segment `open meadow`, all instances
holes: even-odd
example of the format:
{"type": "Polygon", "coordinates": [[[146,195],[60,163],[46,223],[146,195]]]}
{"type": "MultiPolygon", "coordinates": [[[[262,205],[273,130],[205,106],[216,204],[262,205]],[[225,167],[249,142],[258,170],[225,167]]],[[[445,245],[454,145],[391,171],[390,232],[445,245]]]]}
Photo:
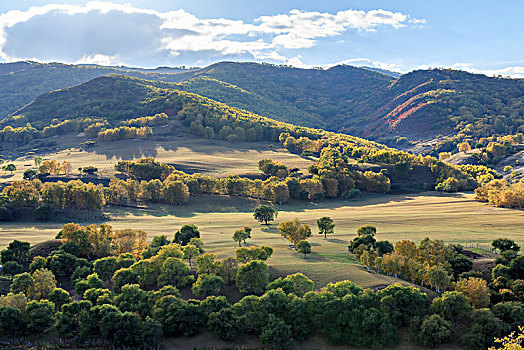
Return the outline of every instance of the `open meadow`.
{"type": "MultiPolygon", "coordinates": [[[[244,226],[253,227],[252,239],[248,241],[248,245],[269,245],[275,250],[270,262],[274,275],[283,275],[302,271],[316,282],[318,288],[332,281],[349,279],[362,286],[367,287],[390,283],[395,279],[376,274],[369,274],[352,257],[347,250],[348,241],[355,237],[356,228],[363,225],[374,225],[378,228],[377,239],[394,242],[404,239],[419,241],[425,237],[442,240],[448,243],[479,243],[487,246],[494,238],[505,237],[513,239],[520,244],[524,243],[524,211],[496,208],[474,201],[472,193],[440,194],[433,191],[419,194],[399,195],[368,195],[356,200],[329,200],[316,203],[299,202],[276,206],[279,211],[278,219],[269,228],[252,219],[253,210],[260,202],[253,199],[223,196],[201,196],[191,197],[190,202],[182,206],[152,205],[142,208],[111,207],[106,212],[109,216],[108,222],[116,229],[129,228],[140,229],[148,232],[149,238],[163,234],[172,239],[174,232],[184,224],[194,224],[198,226],[207,251],[217,253],[220,258],[232,255],[238,246],[232,241],[232,235],[235,230],[244,226]],[[312,226],[313,235],[310,240],[313,252],[307,259],[288,249],[286,241],[281,238],[276,230],[277,222],[294,219],[295,217],[312,226]],[[326,240],[316,233],[316,219],[323,216],[330,216],[336,224],[335,233],[326,240]]],[[[5,247],[13,238],[35,243],[53,238],[64,223],[29,223],[13,222],[3,223],[0,229],[0,246],[5,247]]],[[[85,226],[93,222],[83,222],[85,226]]]]}

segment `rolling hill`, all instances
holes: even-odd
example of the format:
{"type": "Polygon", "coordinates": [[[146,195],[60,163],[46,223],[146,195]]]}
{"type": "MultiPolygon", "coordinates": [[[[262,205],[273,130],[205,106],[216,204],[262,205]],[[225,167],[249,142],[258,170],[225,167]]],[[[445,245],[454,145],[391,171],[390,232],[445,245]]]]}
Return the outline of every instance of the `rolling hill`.
{"type": "Polygon", "coordinates": [[[69,87],[80,84],[93,78],[110,74],[117,73],[152,80],[175,81],[173,77],[177,73],[185,71],[184,69],[172,68],[160,68],[152,70],[124,67],[107,67],[96,65],[72,65],[57,63],[16,62],[0,64],[0,116],[4,117],[14,112],[30,102],[41,94],[54,90],[69,87]]]}
{"type": "MultiPolygon", "coordinates": [[[[250,63],[220,62],[201,69],[183,70],[164,68],[149,70],[121,67],[81,66],[57,64],[39,64],[27,62],[0,65],[0,114],[8,112],[12,115],[38,113],[43,115],[36,119],[70,117],[66,110],[44,104],[47,97],[38,98],[38,112],[34,104],[16,111],[41,93],[78,84],[100,76],[115,73],[151,80],[147,85],[195,93],[222,103],[282,122],[340,132],[388,143],[394,138],[404,136],[412,140],[431,139],[438,135],[452,136],[460,132],[473,141],[483,137],[514,134],[524,131],[524,80],[493,77],[447,69],[418,70],[399,76],[378,70],[341,65],[326,69],[304,69],[266,64],[250,63]]],[[[129,109],[128,113],[140,117],[141,109],[129,109]]],[[[105,105],[119,103],[111,99],[98,108],[104,111],[105,105]]],[[[99,115],[94,105],[93,115],[99,115]]]]}
{"type": "MultiPolygon", "coordinates": [[[[440,134],[454,134],[468,127],[467,132],[476,137],[510,134],[524,131],[524,80],[493,77],[447,69],[418,70],[403,75],[398,78],[378,71],[342,65],[325,70],[305,69],[250,63],[221,62],[202,69],[177,75],[187,85],[189,90],[228,104],[234,104],[234,97],[222,95],[201,82],[197,84],[195,80],[206,78],[232,84],[242,90],[273,101],[290,110],[298,109],[309,116],[319,116],[327,129],[375,139],[386,139],[393,136],[406,136],[411,139],[430,138],[440,134]]],[[[258,104],[241,107],[264,115],[277,114],[282,118],[286,111],[281,110],[264,111],[258,104]]],[[[268,103],[265,108],[269,110],[273,107],[268,103]]],[[[303,119],[301,125],[307,125],[307,120],[303,119]]]]}

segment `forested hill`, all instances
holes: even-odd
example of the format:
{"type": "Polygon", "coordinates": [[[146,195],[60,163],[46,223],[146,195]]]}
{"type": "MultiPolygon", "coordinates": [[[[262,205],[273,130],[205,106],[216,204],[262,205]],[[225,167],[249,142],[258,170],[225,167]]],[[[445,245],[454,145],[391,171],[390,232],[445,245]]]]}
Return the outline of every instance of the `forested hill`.
{"type": "Polygon", "coordinates": [[[346,125],[355,121],[353,117],[352,109],[360,102],[384,90],[394,81],[393,77],[366,69],[350,66],[336,66],[326,70],[316,69],[300,69],[291,67],[252,63],[221,62],[194,72],[179,74],[178,77],[184,80],[189,90],[224,103],[246,109],[265,116],[279,116],[280,119],[308,126],[318,126],[311,124],[311,120],[320,120],[325,128],[336,131],[339,127],[339,120],[343,120],[346,125]],[[209,84],[203,84],[201,80],[209,78],[233,85],[259,98],[262,103],[254,103],[249,106],[240,104],[237,100],[238,94],[234,96],[221,94],[218,90],[208,88],[209,84]],[[284,116],[287,112],[290,117],[284,116]]]}
{"type": "Polygon", "coordinates": [[[524,131],[524,80],[487,77],[488,76],[447,69],[420,70],[405,74],[398,78],[367,69],[348,66],[336,66],[326,70],[316,69],[302,69],[264,64],[223,62],[192,72],[177,75],[187,86],[187,90],[270,117],[277,115],[279,119],[307,126],[318,116],[326,129],[377,139],[384,139],[394,136],[406,136],[413,139],[457,133],[467,127],[466,132],[476,138],[488,136],[510,134],[524,131]],[[212,87],[218,81],[238,87],[238,92],[226,94],[212,87]],[[240,102],[242,93],[254,95],[259,101],[240,102]],[[261,103],[269,100],[274,102],[261,103]]]}
{"type": "MultiPolygon", "coordinates": [[[[154,70],[144,70],[121,67],[81,66],[57,64],[41,64],[20,62],[7,65],[0,65],[0,115],[17,114],[16,110],[32,100],[41,93],[78,84],[99,76],[114,73],[163,82],[175,89],[194,93],[256,114],[283,122],[341,132],[385,142],[395,137],[405,136],[411,139],[431,138],[440,134],[445,135],[463,134],[462,139],[478,140],[483,137],[515,134],[524,131],[524,80],[488,77],[484,75],[446,69],[417,70],[398,77],[369,69],[342,65],[326,69],[304,69],[266,64],[222,62],[201,69],[181,71],[165,68],[154,70]]],[[[43,105],[45,98],[39,101],[39,111],[30,112],[41,113],[56,107],[43,105]]]]}
{"type": "Polygon", "coordinates": [[[14,112],[25,105],[29,103],[39,95],[54,90],[69,87],[80,84],[96,77],[116,73],[152,80],[173,81],[177,81],[174,77],[176,73],[183,72],[183,69],[171,68],[160,68],[151,70],[123,67],[107,67],[95,65],[70,65],[58,63],[15,62],[16,63],[6,63],[0,64],[0,119],[14,112]]]}

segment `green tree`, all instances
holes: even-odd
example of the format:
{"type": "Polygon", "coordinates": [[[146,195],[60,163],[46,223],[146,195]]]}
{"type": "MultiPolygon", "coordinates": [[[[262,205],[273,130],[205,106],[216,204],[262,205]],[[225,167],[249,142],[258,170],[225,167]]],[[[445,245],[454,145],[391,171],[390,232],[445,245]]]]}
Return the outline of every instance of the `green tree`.
{"type": "Polygon", "coordinates": [[[220,270],[220,265],[221,265],[219,261],[217,261],[217,257],[215,254],[211,253],[205,253],[196,258],[197,263],[198,271],[197,269],[197,274],[214,274],[214,275],[218,274],[219,268],[220,270]]]}
{"type": "Polygon", "coordinates": [[[335,225],[333,221],[330,217],[321,217],[321,218],[317,220],[317,225],[319,230],[319,234],[323,234],[325,239],[327,238],[327,234],[334,234],[334,229],[335,225]]]}
{"type": "Polygon", "coordinates": [[[431,305],[431,312],[437,314],[438,314],[447,320],[455,320],[459,317],[463,317],[469,315],[472,309],[467,298],[463,293],[455,291],[448,291],[444,292],[442,296],[434,299],[431,305]]]}
{"type": "Polygon", "coordinates": [[[163,330],[166,335],[180,335],[189,336],[195,334],[203,324],[203,318],[198,306],[181,299],[174,296],[163,296],[155,305],[152,313],[154,319],[162,324],[163,330]]]}
{"type": "Polygon", "coordinates": [[[43,333],[47,329],[53,325],[54,321],[54,313],[55,305],[51,301],[47,300],[43,300],[39,301],[33,300],[27,304],[26,308],[26,312],[28,320],[27,330],[30,334],[37,335],[43,333]]]}
{"type": "Polygon", "coordinates": [[[56,313],[56,328],[60,335],[70,338],[74,338],[78,335],[82,325],[82,321],[86,316],[93,305],[88,301],[82,300],[84,301],[74,301],[70,303],[63,305],[61,311],[56,313]]]}
{"type": "Polygon", "coordinates": [[[241,266],[240,267],[237,274],[236,283],[241,293],[262,294],[264,291],[266,286],[269,282],[269,274],[268,265],[261,261],[255,260],[241,266]]]}
{"type": "Polygon", "coordinates": [[[33,285],[33,280],[32,275],[26,272],[21,274],[15,275],[12,281],[10,288],[11,293],[17,294],[18,293],[23,293],[27,295],[28,293],[29,287],[30,289],[33,285]]]}
{"type": "Polygon", "coordinates": [[[128,284],[130,285],[125,285],[121,288],[121,292],[115,298],[115,304],[121,312],[137,312],[144,318],[149,315],[151,310],[151,306],[149,303],[149,297],[147,292],[141,289],[138,284],[128,284]]]}
{"type": "Polygon", "coordinates": [[[241,242],[244,242],[245,245],[247,239],[251,238],[251,233],[252,229],[249,227],[244,227],[243,229],[239,229],[234,232],[233,236],[233,240],[239,244],[239,247],[241,247],[241,242]]]}
{"type": "Polygon", "coordinates": [[[122,287],[127,284],[137,284],[139,283],[138,274],[135,272],[130,268],[122,268],[124,269],[117,270],[114,275],[113,278],[113,289],[115,293],[120,293],[122,287]]]}
{"type": "Polygon", "coordinates": [[[183,246],[187,245],[190,242],[191,238],[200,238],[200,233],[198,229],[195,225],[189,224],[191,225],[185,225],[180,228],[175,234],[174,238],[174,242],[179,244],[183,246]]]}
{"type": "Polygon", "coordinates": [[[224,308],[220,310],[212,313],[211,313],[208,320],[207,325],[210,331],[217,335],[221,339],[229,341],[234,340],[240,337],[243,332],[243,322],[242,318],[237,315],[231,308],[224,308]]]}
{"type": "Polygon", "coordinates": [[[61,288],[56,288],[49,294],[48,299],[50,301],[55,305],[55,309],[58,311],[61,309],[62,305],[69,303],[73,300],[72,299],[69,293],[65,290],[61,288]]]}
{"type": "Polygon", "coordinates": [[[213,295],[218,295],[221,291],[225,284],[223,279],[219,276],[206,274],[201,274],[193,285],[192,290],[195,295],[201,297],[207,297],[213,295]]]}
{"type": "Polygon", "coordinates": [[[453,325],[438,315],[434,314],[424,319],[420,327],[420,329],[417,335],[418,340],[425,346],[432,347],[445,343],[450,342],[453,335],[453,325]]]}
{"type": "Polygon", "coordinates": [[[275,349],[285,349],[291,347],[294,341],[291,335],[291,327],[279,318],[272,314],[271,313],[268,317],[266,325],[262,329],[261,333],[260,338],[261,343],[269,345],[275,349]]]}
{"type": "Polygon", "coordinates": [[[189,269],[181,259],[177,258],[170,258],[172,257],[166,259],[162,265],[161,269],[157,279],[157,283],[159,287],[171,285],[178,287],[182,287],[192,282],[194,277],[189,274],[189,269]]]}
{"type": "Polygon", "coordinates": [[[192,264],[191,259],[195,258],[199,255],[200,255],[200,248],[192,244],[189,244],[183,247],[184,256],[184,259],[187,259],[190,266],[191,268],[192,266],[192,264]]]}
{"type": "Polygon", "coordinates": [[[497,238],[499,239],[495,239],[492,243],[492,245],[495,249],[499,249],[501,253],[502,252],[510,250],[515,251],[519,251],[521,247],[512,240],[507,238],[497,238]]]}
{"type": "Polygon", "coordinates": [[[106,257],[95,260],[93,265],[94,271],[101,279],[110,280],[113,275],[117,269],[117,258],[113,256],[109,256],[111,257],[106,257]]]}
{"type": "Polygon", "coordinates": [[[297,246],[298,252],[304,254],[304,258],[306,258],[308,253],[309,254],[310,254],[312,250],[311,249],[311,244],[308,242],[304,240],[302,242],[301,240],[297,246]]]}
{"type": "Polygon", "coordinates": [[[267,226],[269,226],[269,221],[273,221],[278,216],[278,212],[273,207],[266,205],[262,205],[256,208],[255,207],[254,213],[253,215],[256,220],[262,223],[262,222],[267,226]]]}
{"type": "Polygon", "coordinates": [[[25,332],[26,328],[26,324],[23,313],[20,309],[8,306],[0,306],[0,335],[7,338],[17,338],[22,336],[25,332]]]}
{"type": "Polygon", "coordinates": [[[7,248],[1,251],[0,254],[2,265],[10,261],[13,261],[23,266],[27,264],[29,259],[29,255],[30,243],[26,242],[22,242],[17,240],[14,240],[9,244],[7,248]]]}
{"type": "Polygon", "coordinates": [[[220,267],[218,271],[218,275],[223,278],[224,282],[228,285],[234,282],[236,278],[238,270],[238,260],[233,257],[228,257],[221,261],[220,267]]]}

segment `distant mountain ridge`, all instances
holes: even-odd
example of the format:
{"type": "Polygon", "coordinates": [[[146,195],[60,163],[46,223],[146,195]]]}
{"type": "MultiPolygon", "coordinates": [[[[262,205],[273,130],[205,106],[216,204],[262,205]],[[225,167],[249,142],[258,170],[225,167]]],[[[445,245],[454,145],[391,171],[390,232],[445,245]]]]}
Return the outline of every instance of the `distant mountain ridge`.
{"type": "MultiPolygon", "coordinates": [[[[136,77],[157,82],[151,84],[195,93],[223,103],[283,122],[341,132],[382,141],[398,136],[405,136],[411,139],[432,138],[439,134],[452,135],[462,131],[475,138],[488,136],[513,134],[524,131],[524,79],[505,79],[447,69],[418,70],[396,77],[378,69],[341,65],[325,69],[302,69],[285,66],[247,62],[220,62],[201,69],[180,69],[165,67],[152,70],[124,67],[81,66],[57,64],[39,64],[24,62],[18,62],[0,66],[0,113],[9,114],[27,113],[27,109],[16,110],[32,100],[38,93],[75,85],[100,76],[113,73],[136,77]]],[[[50,111],[55,107],[39,104],[42,111],[50,111]]]]}

